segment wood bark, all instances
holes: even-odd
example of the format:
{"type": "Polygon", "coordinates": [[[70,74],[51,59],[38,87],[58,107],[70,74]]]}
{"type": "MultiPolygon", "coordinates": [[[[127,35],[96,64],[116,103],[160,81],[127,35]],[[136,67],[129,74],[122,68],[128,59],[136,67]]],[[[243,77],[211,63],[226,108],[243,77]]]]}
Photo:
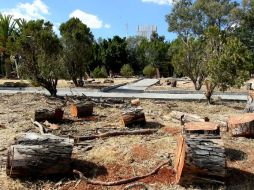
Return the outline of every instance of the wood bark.
{"type": "Polygon", "coordinates": [[[199,134],[216,135],[220,135],[220,129],[218,124],[210,122],[190,122],[185,124],[183,129],[184,133],[193,134],[199,134]]]}
{"type": "Polygon", "coordinates": [[[232,136],[239,137],[254,137],[254,113],[246,113],[239,115],[230,117],[227,122],[228,122],[228,128],[232,136]]]}
{"type": "Polygon", "coordinates": [[[132,109],[128,110],[124,112],[122,112],[122,116],[121,121],[124,126],[129,128],[136,127],[140,127],[146,124],[145,114],[140,110],[135,109],[132,109]]]}
{"type": "Polygon", "coordinates": [[[63,115],[64,111],[60,108],[55,108],[57,109],[41,109],[35,110],[34,119],[36,121],[40,121],[38,122],[44,121],[57,122],[61,121],[63,119],[63,115]]]}
{"type": "Polygon", "coordinates": [[[15,137],[14,142],[8,149],[6,171],[7,175],[12,177],[33,176],[33,177],[40,176],[56,174],[63,174],[71,172],[71,158],[72,150],[74,143],[73,139],[65,138],[58,137],[51,134],[46,134],[42,135],[34,133],[25,133],[15,137]]]}
{"type": "Polygon", "coordinates": [[[225,176],[226,161],[225,156],[225,151],[224,146],[222,140],[218,137],[210,137],[198,135],[187,135],[183,136],[180,136],[178,140],[177,150],[175,163],[174,165],[176,173],[176,182],[182,185],[189,185],[207,182],[224,184],[223,183],[225,176]]]}
{"type": "Polygon", "coordinates": [[[80,117],[91,116],[93,112],[93,108],[94,106],[93,102],[87,101],[89,102],[82,103],[72,104],[70,108],[70,112],[71,116],[76,117],[80,117]]]}
{"type": "Polygon", "coordinates": [[[202,117],[198,115],[186,113],[187,112],[173,111],[172,110],[171,114],[170,114],[173,120],[177,120],[181,122],[182,126],[183,125],[188,122],[208,122],[209,120],[209,118],[207,117],[202,117]]]}

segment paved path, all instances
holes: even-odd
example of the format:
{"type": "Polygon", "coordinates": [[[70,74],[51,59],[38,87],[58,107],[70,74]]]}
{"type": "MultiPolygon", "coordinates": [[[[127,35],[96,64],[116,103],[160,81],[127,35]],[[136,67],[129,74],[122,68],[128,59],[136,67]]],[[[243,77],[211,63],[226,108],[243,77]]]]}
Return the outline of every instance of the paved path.
{"type": "Polygon", "coordinates": [[[111,92],[124,92],[128,93],[139,92],[144,92],[148,87],[153,85],[157,83],[158,82],[160,81],[157,79],[143,79],[137,82],[124,85],[110,91],[111,92]]]}
{"type": "MultiPolygon", "coordinates": [[[[205,100],[205,96],[202,93],[198,94],[177,94],[155,93],[135,93],[137,92],[129,93],[109,92],[110,93],[101,92],[97,90],[80,88],[60,88],[62,89],[58,89],[58,95],[61,96],[70,95],[68,96],[75,95],[81,95],[85,94],[86,96],[93,97],[117,98],[130,98],[151,99],[157,99],[176,100],[205,100]]],[[[0,88],[0,93],[5,93],[9,94],[18,93],[38,93],[49,94],[45,89],[39,88],[20,88],[22,89],[14,88],[5,88],[5,90],[2,89],[4,88],[0,88]]],[[[227,93],[227,94],[220,93],[213,96],[213,98],[218,97],[219,97],[223,100],[245,101],[247,100],[247,95],[245,94],[231,94],[227,93]]]]}

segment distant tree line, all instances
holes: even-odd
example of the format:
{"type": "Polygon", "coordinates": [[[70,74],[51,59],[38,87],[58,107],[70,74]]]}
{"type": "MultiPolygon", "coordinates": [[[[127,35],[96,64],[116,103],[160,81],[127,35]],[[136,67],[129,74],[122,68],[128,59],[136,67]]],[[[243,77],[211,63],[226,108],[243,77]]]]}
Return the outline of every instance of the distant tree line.
{"type": "Polygon", "coordinates": [[[169,32],[177,33],[177,38],[171,42],[165,41],[165,37],[153,32],[149,39],[137,36],[125,38],[117,36],[107,39],[95,39],[90,29],[77,18],[72,18],[59,26],[61,36],[56,35],[53,30],[53,25],[49,22],[41,20],[33,20],[27,21],[20,19],[15,19],[10,15],[0,15],[0,75],[10,78],[13,70],[22,78],[30,79],[33,83],[45,87],[52,95],[56,96],[56,86],[59,79],[71,79],[76,86],[83,86],[83,79],[88,75],[95,77],[104,77],[115,75],[121,75],[127,77],[134,75],[144,75],[148,77],[162,77],[172,76],[173,72],[179,76],[188,76],[192,81],[197,91],[205,84],[207,88],[206,95],[209,101],[215,87],[224,90],[232,86],[240,86],[249,76],[253,68],[254,48],[254,0],[243,0],[240,5],[236,1],[224,0],[179,0],[174,3],[171,11],[166,17],[169,32]]]}

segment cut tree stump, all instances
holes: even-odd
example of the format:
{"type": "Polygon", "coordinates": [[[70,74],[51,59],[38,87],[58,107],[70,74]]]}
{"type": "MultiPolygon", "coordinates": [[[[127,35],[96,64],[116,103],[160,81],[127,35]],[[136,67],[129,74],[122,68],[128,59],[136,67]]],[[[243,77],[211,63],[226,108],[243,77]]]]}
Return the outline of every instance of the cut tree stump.
{"type": "Polygon", "coordinates": [[[216,135],[220,135],[220,129],[218,124],[211,122],[190,122],[185,124],[183,129],[184,133],[191,134],[203,134],[216,135]]]}
{"type": "Polygon", "coordinates": [[[231,134],[236,137],[254,137],[254,113],[246,113],[239,115],[235,116],[231,116],[228,120],[227,122],[228,124],[228,128],[231,134]]]}
{"type": "Polygon", "coordinates": [[[131,105],[134,106],[139,106],[140,104],[140,100],[138,99],[135,99],[131,100],[131,105]]]}
{"type": "Polygon", "coordinates": [[[182,185],[189,185],[201,183],[208,183],[206,182],[223,184],[225,176],[226,170],[226,164],[225,151],[224,146],[222,141],[219,137],[209,138],[206,136],[197,135],[183,136],[181,135],[178,140],[177,146],[176,159],[174,164],[174,168],[176,172],[176,182],[182,185]]]}
{"type": "Polygon", "coordinates": [[[64,111],[60,108],[55,108],[57,109],[39,109],[35,110],[34,119],[34,120],[39,122],[43,121],[58,122],[62,120],[63,118],[64,111]]]}
{"type": "Polygon", "coordinates": [[[209,120],[209,118],[207,117],[202,117],[198,115],[192,114],[187,113],[178,111],[172,111],[170,114],[174,122],[175,121],[180,121],[182,125],[183,125],[188,122],[208,122],[209,120]]]}
{"type": "Polygon", "coordinates": [[[83,103],[72,104],[70,108],[70,112],[71,116],[76,117],[80,117],[91,116],[93,112],[93,108],[94,106],[93,102],[88,102],[90,101],[83,103]]]}
{"type": "Polygon", "coordinates": [[[25,133],[15,137],[14,142],[8,149],[6,170],[6,174],[11,177],[15,177],[32,176],[34,177],[39,176],[43,176],[55,174],[65,174],[71,172],[71,158],[74,141],[73,139],[65,138],[58,137],[51,134],[46,134],[42,135],[34,133],[25,133]]]}
{"type": "Polygon", "coordinates": [[[145,115],[142,111],[142,109],[136,108],[131,108],[124,110],[122,113],[121,123],[126,127],[130,128],[135,127],[141,127],[145,125],[146,123],[145,115]]]}

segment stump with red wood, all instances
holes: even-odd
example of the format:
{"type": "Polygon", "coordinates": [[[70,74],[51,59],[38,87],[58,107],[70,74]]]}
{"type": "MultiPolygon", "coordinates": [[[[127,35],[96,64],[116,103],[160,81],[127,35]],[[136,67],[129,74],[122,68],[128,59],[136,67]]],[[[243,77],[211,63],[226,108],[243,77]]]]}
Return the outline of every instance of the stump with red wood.
{"type": "Polygon", "coordinates": [[[141,127],[145,125],[146,123],[145,115],[143,111],[142,113],[142,109],[136,108],[131,108],[124,110],[122,113],[121,123],[126,127],[130,127],[128,128],[135,127],[141,127]]]}
{"type": "Polygon", "coordinates": [[[41,109],[35,110],[34,120],[39,122],[44,121],[57,122],[61,121],[63,118],[64,111],[60,108],[55,108],[57,109],[41,109]]]}
{"type": "Polygon", "coordinates": [[[239,137],[254,137],[254,113],[243,113],[245,114],[235,115],[237,116],[232,116],[228,119],[227,124],[228,122],[228,129],[232,135],[232,136],[239,137]]]}
{"type": "Polygon", "coordinates": [[[93,112],[93,108],[94,106],[93,102],[88,102],[90,101],[84,103],[80,103],[72,104],[70,108],[70,112],[71,116],[76,117],[82,117],[91,116],[93,112]]]}
{"type": "Polygon", "coordinates": [[[210,137],[203,135],[191,135],[183,136],[181,135],[178,140],[176,156],[174,166],[176,173],[176,182],[182,185],[190,185],[200,183],[218,183],[222,184],[224,180],[226,171],[226,164],[225,151],[223,143],[219,136],[210,138],[210,137]]]}
{"type": "Polygon", "coordinates": [[[73,139],[59,137],[51,134],[44,134],[44,135],[33,133],[25,133],[15,137],[14,142],[8,149],[6,170],[6,174],[12,177],[34,176],[33,177],[39,176],[43,176],[57,174],[65,174],[71,172],[71,158],[74,141],[73,139]]]}
{"type": "Polygon", "coordinates": [[[218,124],[211,122],[188,122],[190,123],[185,123],[183,130],[184,133],[191,134],[198,134],[215,135],[220,135],[220,129],[218,124]]]}

